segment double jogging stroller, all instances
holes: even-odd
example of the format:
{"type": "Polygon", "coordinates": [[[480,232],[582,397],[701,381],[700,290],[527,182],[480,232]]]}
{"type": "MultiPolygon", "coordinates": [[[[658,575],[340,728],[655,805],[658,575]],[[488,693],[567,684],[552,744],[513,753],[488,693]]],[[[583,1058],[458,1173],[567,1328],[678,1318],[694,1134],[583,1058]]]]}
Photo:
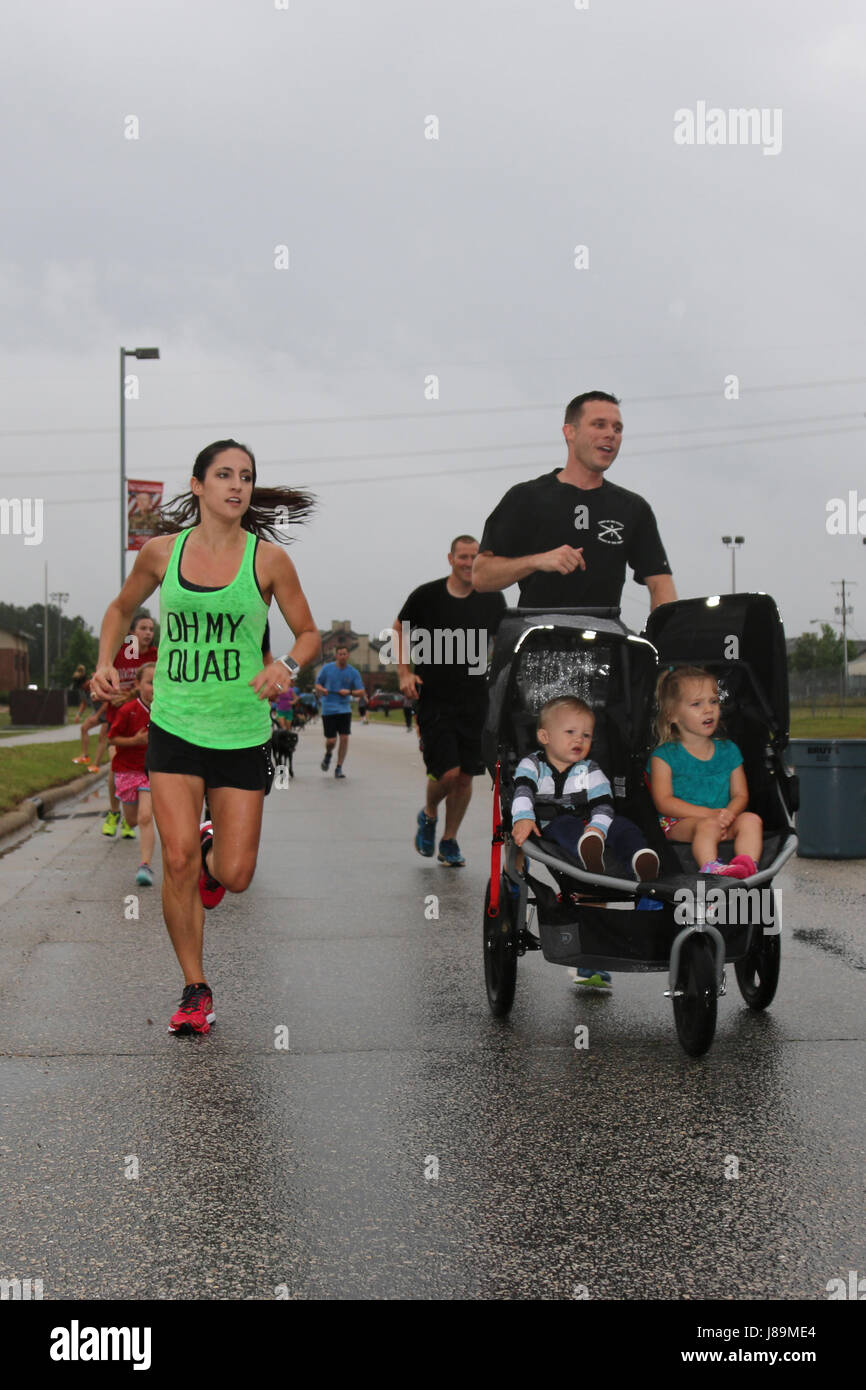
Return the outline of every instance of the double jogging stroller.
{"type": "MultiPolygon", "coordinates": [[[[617,608],[574,611],[508,610],[499,628],[491,667],[489,709],[484,735],[484,760],[494,780],[492,859],[484,912],[484,965],[489,1005],[495,1016],[509,1013],[515,996],[518,958],[534,949],[556,964],[608,971],[667,971],[678,1037],[685,1051],[694,1057],[708,1050],[715,1032],[718,995],[725,993],[725,964],[733,964],[742,996],[752,1010],[764,1009],[775,995],[780,963],[780,927],[771,880],[797,847],[793,816],[797,806],[797,781],[782,761],[788,738],[787,662],[783,628],[773,599],[760,593],[684,600],[664,605],[651,614],[644,636],[633,635],[620,621],[617,608]],[[764,845],[757,873],[744,880],[697,873],[690,846],[665,840],[649,791],[644,767],[654,744],[655,685],[661,670],[684,664],[702,667],[718,678],[724,734],[740,747],[749,789],[749,808],[764,820],[764,845]],[[519,871],[509,812],[517,762],[535,748],[537,715],[543,703],[559,695],[576,695],[592,707],[596,717],[591,756],[606,771],[618,812],[637,824],[660,859],[659,881],[639,884],[607,854],[604,874],[589,873],[553,841],[531,835],[521,847],[528,863],[519,871]],[[537,865],[547,869],[556,887],[534,876],[537,865]],[[537,912],[537,935],[529,928],[530,908],[537,912]]],[[[720,844],[718,857],[726,863],[734,853],[731,842],[720,844]]]]}

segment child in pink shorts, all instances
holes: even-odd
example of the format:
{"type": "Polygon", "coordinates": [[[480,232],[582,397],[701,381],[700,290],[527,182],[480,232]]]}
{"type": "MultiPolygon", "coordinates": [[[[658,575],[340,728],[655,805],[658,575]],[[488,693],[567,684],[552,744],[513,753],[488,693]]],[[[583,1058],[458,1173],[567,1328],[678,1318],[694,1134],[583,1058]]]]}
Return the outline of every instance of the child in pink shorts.
{"type": "Polygon", "coordinates": [[[116,749],[113,764],[116,794],[122,806],[126,823],[130,826],[140,825],[141,859],[135,882],[141,886],[151,886],[153,882],[151,863],[155,841],[151,792],[145,765],[153,690],[154,662],[139,667],[136,678],[135,696],[120,708],[111,726],[109,741],[116,749]]]}

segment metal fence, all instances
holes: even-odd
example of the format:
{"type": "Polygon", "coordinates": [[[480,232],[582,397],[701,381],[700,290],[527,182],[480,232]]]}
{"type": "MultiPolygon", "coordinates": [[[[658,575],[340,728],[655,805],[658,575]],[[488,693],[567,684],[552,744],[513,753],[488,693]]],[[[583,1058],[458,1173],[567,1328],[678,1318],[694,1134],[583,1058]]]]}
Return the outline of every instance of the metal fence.
{"type": "Polygon", "coordinates": [[[847,709],[866,704],[866,676],[853,676],[849,674],[847,678],[847,692],[844,690],[843,672],[822,669],[803,672],[789,671],[789,697],[792,706],[810,709],[812,714],[841,712],[847,709]]]}

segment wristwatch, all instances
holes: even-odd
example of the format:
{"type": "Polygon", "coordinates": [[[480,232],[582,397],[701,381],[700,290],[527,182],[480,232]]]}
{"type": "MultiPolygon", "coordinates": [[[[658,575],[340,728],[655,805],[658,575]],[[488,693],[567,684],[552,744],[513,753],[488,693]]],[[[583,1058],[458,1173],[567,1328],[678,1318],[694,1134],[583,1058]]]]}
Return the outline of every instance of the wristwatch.
{"type": "Polygon", "coordinates": [[[299,663],[288,655],[276,658],[285,666],[289,672],[293,679],[300,669],[299,663]]]}

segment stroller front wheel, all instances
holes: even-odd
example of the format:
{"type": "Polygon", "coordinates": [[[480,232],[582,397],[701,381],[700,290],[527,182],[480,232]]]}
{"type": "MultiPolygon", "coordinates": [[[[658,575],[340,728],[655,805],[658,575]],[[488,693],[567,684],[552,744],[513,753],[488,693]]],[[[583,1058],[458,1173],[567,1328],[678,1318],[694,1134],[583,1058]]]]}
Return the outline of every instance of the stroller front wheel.
{"type": "Polygon", "coordinates": [[[674,1017],[679,1040],[686,1053],[691,1056],[700,1056],[708,1050],[714,1037],[717,1018],[717,985],[714,953],[710,944],[704,935],[695,932],[683,944],[679,965],[679,976],[673,1001],[674,1017]]]}
{"type": "Polygon", "coordinates": [[[484,959],[485,977],[489,1006],[494,1016],[501,1017],[508,1014],[512,1006],[516,988],[517,962],[516,936],[513,901],[507,878],[501,877],[498,915],[494,917],[488,915],[490,900],[490,882],[488,881],[484,907],[484,959]]]}

